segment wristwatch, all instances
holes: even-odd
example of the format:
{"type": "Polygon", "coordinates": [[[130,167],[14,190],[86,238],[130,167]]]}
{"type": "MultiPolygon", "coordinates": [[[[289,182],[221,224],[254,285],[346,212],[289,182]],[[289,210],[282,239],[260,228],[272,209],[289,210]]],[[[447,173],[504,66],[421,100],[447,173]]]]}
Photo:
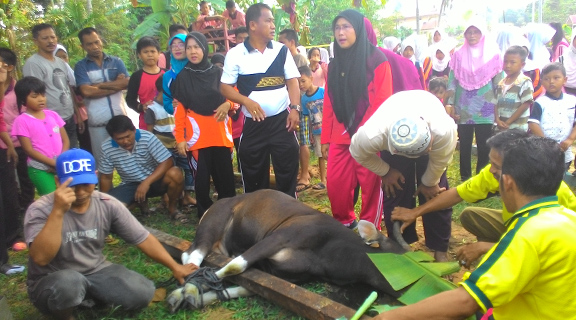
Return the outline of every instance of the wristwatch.
{"type": "Polygon", "coordinates": [[[302,109],[300,105],[290,105],[290,108],[293,109],[297,110],[299,113],[303,110],[302,109]]]}

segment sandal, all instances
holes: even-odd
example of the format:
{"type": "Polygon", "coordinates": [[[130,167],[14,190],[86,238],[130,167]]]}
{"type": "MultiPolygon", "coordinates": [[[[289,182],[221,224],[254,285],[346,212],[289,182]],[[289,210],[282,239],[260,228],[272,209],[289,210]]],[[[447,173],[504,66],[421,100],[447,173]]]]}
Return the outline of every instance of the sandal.
{"type": "Polygon", "coordinates": [[[321,182],[318,183],[313,186],[312,187],[313,190],[325,190],[326,188],[325,184],[321,182]]]}
{"type": "Polygon", "coordinates": [[[296,186],[296,192],[301,192],[307,190],[309,187],[310,189],[310,184],[300,183],[299,182],[296,186]]]}
{"type": "Polygon", "coordinates": [[[25,270],[25,267],[20,265],[16,265],[4,264],[0,266],[0,272],[5,275],[12,275],[16,274],[21,273],[25,270]]]}
{"type": "Polygon", "coordinates": [[[188,216],[185,214],[181,213],[177,211],[176,213],[175,211],[175,215],[171,216],[171,219],[178,222],[182,224],[188,223],[189,221],[188,216]]]}

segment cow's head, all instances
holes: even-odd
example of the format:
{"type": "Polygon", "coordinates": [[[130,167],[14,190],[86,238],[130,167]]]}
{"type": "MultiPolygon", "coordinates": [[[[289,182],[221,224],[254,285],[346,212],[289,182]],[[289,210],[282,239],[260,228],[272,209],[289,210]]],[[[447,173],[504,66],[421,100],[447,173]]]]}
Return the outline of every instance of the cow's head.
{"type": "Polygon", "coordinates": [[[364,220],[360,220],[358,224],[358,231],[361,237],[367,245],[374,248],[378,248],[378,251],[392,253],[405,253],[407,250],[402,247],[399,243],[385,236],[375,228],[374,224],[364,220]]]}

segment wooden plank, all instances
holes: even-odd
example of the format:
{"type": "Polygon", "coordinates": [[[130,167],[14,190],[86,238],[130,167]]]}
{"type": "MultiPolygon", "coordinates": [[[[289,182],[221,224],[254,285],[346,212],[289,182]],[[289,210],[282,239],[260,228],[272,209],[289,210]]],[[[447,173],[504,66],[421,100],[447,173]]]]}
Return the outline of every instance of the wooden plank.
{"type": "MultiPolygon", "coordinates": [[[[241,274],[235,276],[227,277],[226,279],[251,291],[299,315],[312,320],[332,320],[343,316],[349,320],[354,314],[355,310],[317,294],[309,291],[301,287],[254,268],[251,268],[241,274]]],[[[159,239],[161,243],[183,251],[189,248],[190,242],[152,228],[146,227],[150,232],[159,239]]],[[[205,259],[203,265],[214,267],[222,267],[232,260],[228,257],[211,252],[205,259]]],[[[368,320],[373,318],[366,316],[362,316],[360,320],[368,320]]]]}

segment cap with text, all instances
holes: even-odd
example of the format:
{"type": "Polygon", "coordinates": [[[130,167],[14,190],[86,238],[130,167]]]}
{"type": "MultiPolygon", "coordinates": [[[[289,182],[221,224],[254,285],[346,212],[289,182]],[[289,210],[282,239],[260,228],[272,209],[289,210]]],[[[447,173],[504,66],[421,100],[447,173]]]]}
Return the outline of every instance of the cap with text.
{"type": "Polygon", "coordinates": [[[56,158],[56,169],[57,175],[61,183],[62,183],[72,176],[73,179],[69,186],[74,186],[80,184],[97,184],[98,180],[95,170],[95,159],[90,153],[82,149],[75,148],[64,152],[56,158]]]}

